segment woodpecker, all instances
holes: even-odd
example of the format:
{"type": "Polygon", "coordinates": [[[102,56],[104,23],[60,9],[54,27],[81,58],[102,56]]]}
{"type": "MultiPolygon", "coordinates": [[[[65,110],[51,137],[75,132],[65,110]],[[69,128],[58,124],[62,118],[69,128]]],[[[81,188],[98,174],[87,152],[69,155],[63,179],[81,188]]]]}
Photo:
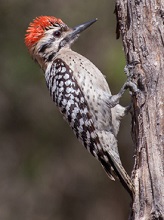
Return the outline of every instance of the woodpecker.
{"type": "Polygon", "coordinates": [[[28,27],[25,37],[25,43],[32,57],[40,66],[45,73],[46,83],[52,98],[58,108],[74,132],[78,139],[84,146],[101,164],[111,180],[115,180],[116,176],[132,197],[134,193],[133,185],[130,178],[123,167],[119,155],[117,145],[117,136],[119,129],[121,119],[126,113],[126,109],[119,104],[119,100],[128,86],[128,83],[125,83],[117,95],[112,95],[104,75],[100,71],[93,63],[83,56],[75,52],[71,48],[71,46],[79,36],[81,32],[98,20],[96,19],[92,20],[71,28],[66,25],[61,19],[51,16],[40,16],[33,20],[28,27]]]}

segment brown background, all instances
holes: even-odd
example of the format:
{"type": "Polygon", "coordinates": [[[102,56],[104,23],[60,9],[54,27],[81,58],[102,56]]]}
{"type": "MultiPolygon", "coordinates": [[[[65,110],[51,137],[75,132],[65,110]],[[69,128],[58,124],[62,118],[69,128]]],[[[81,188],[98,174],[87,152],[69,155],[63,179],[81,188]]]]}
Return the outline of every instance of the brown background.
{"type": "MultiPolygon", "coordinates": [[[[113,94],[118,92],[126,77],[123,71],[125,63],[121,42],[115,39],[115,28],[114,1],[100,0],[86,0],[82,1],[76,0],[42,0],[38,1],[30,0],[27,1],[15,0],[0,1],[0,40],[1,44],[0,49],[0,165],[0,219],[5,220],[94,220],[107,219],[122,220],[127,219],[130,201],[129,197],[118,181],[114,182],[110,181],[97,161],[78,143],[71,130],[63,120],[50,98],[49,93],[46,87],[43,73],[39,68],[31,59],[24,44],[24,35],[29,23],[37,16],[42,15],[53,15],[61,18],[70,26],[74,26],[96,17],[99,19],[90,29],[84,32],[74,46],[73,49],[87,57],[106,75],[113,94]]],[[[128,172],[132,169],[133,161],[133,146],[130,135],[130,117],[126,116],[121,126],[121,130],[119,134],[119,149],[123,163],[128,172]]],[[[128,104],[130,100],[127,92],[122,101],[123,106],[128,104]]]]}

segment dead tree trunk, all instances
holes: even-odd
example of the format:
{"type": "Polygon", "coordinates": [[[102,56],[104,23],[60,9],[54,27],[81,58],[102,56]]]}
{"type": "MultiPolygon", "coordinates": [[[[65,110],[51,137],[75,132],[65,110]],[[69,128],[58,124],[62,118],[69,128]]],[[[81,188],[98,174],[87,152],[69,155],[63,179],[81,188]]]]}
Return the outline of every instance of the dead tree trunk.
{"type": "Polygon", "coordinates": [[[164,0],[116,0],[116,12],[119,32],[121,35],[127,63],[131,65],[131,81],[135,83],[140,91],[135,95],[132,98],[134,112],[132,116],[132,132],[136,150],[135,161],[132,178],[134,182],[135,190],[135,195],[132,207],[132,211],[130,219],[137,220],[149,220],[164,219],[164,0]]]}

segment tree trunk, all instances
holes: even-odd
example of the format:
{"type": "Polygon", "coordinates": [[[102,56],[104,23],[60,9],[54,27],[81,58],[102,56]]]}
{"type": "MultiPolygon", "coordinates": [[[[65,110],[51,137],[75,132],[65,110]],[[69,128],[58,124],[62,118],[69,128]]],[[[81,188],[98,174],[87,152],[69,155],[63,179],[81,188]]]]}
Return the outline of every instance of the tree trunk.
{"type": "Polygon", "coordinates": [[[133,108],[134,110],[132,116],[132,134],[136,149],[135,162],[132,178],[134,182],[135,193],[130,220],[149,220],[164,219],[164,0],[116,0],[116,8],[117,26],[122,38],[127,64],[131,65],[130,71],[131,81],[135,83],[140,91],[132,96],[133,108]]]}

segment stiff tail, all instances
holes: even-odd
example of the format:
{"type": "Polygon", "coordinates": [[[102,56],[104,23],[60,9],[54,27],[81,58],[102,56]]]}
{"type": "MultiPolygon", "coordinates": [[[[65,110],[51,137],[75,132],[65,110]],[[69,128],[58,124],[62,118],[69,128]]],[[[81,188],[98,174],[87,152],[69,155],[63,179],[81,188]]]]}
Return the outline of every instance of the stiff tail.
{"type": "Polygon", "coordinates": [[[115,180],[115,177],[119,179],[119,180],[123,186],[125,188],[132,198],[133,200],[134,196],[134,187],[130,177],[129,176],[121,164],[117,162],[117,160],[112,155],[106,154],[107,157],[109,162],[106,162],[103,157],[99,158],[99,159],[101,163],[107,174],[111,180],[115,180]]]}

